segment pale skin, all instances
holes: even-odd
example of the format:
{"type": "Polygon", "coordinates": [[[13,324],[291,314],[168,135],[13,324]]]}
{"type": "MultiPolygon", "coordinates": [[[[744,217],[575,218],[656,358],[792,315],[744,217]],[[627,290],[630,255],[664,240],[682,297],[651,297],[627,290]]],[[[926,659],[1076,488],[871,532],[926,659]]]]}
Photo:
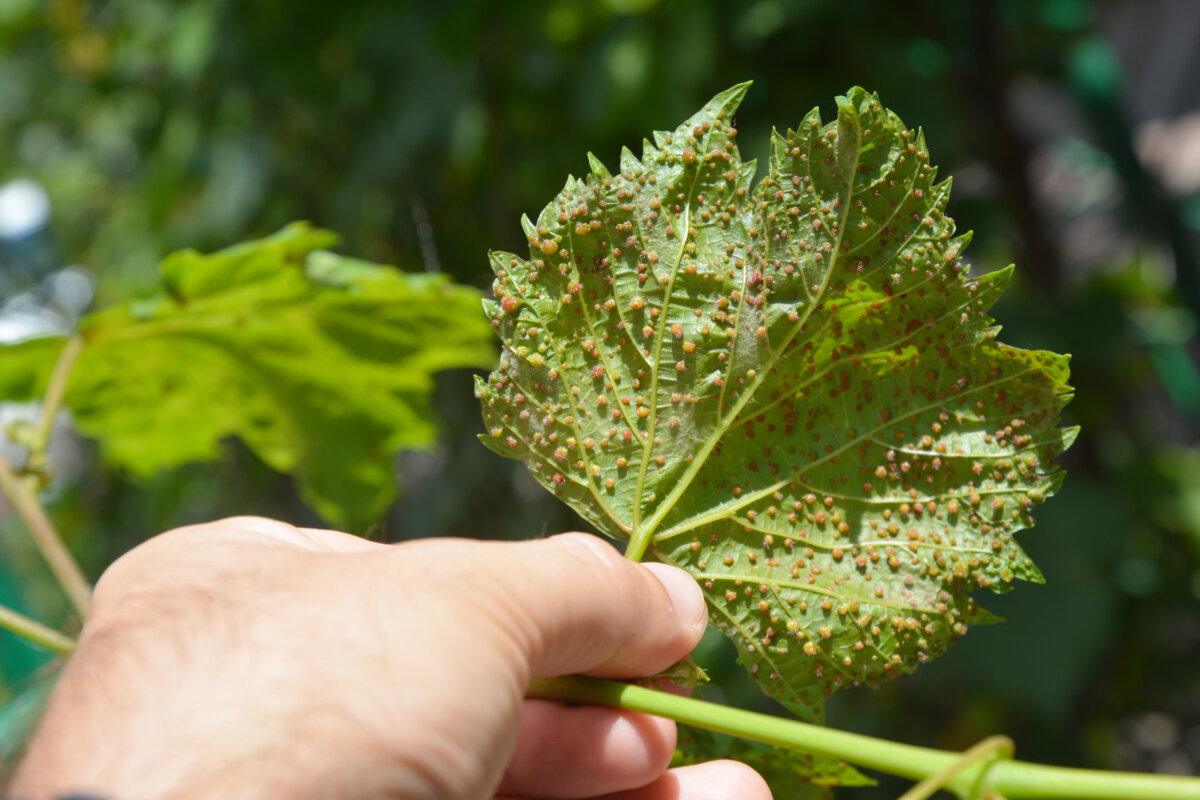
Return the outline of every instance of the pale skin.
{"type": "Polygon", "coordinates": [[[662,565],[633,564],[598,538],[575,533],[517,544],[435,539],[387,547],[334,531],[303,529],[263,518],[236,518],[175,530],[139,546],[113,564],[100,579],[78,649],[64,669],[48,710],[8,791],[23,800],[43,800],[81,791],[117,800],[299,799],[478,800],[490,798],[604,798],[612,800],[770,800],[763,779],[744,765],[726,760],[668,771],[676,733],[669,721],[628,712],[524,699],[530,678],[579,673],[616,679],[651,675],[686,657],[704,632],[705,610],[700,590],[684,572],[662,565]]]}

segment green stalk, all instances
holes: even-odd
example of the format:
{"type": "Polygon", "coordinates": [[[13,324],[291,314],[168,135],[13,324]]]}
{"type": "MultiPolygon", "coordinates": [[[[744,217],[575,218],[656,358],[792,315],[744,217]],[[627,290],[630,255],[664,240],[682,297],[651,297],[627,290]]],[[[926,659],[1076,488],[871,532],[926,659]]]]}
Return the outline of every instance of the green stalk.
{"type": "Polygon", "coordinates": [[[81,617],[86,616],[91,594],[91,588],[80,568],[48,516],[36,493],[26,481],[16,474],[8,461],[0,457],[0,490],[20,517],[24,520],[36,545],[41,552],[56,579],[81,617]]]}
{"type": "Polygon", "coordinates": [[[632,561],[637,562],[641,561],[650,542],[650,534],[648,529],[638,530],[635,529],[625,549],[624,554],[625,558],[632,561]]]}
{"type": "Polygon", "coordinates": [[[39,622],[5,606],[0,605],[0,627],[8,630],[51,651],[64,654],[73,651],[76,646],[76,641],[58,632],[39,622]]]}
{"type": "Polygon", "coordinates": [[[1197,800],[1200,796],[1200,778],[1115,772],[1054,767],[1016,761],[987,759],[964,763],[963,754],[903,744],[801,722],[714,704],[619,682],[576,676],[533,680],[528,696],[585,704],[600,705],[647,713],[698,727],[782,747],[828,756],[862,767],[920,781],[940,773],[947,777],[944,787],[961,795],[987,788],[1011,800],[1022,798],[1053,798],[1059,800],[1197,800]]]}
{"type": "MultiPolygon", "coordinates": [[[[36,545],[49,566],[52,573],[81,618],[86,616],[91,596],[91,586],[46,512],[38,496],[35,482],[23,479],[4,458],[0,458],[0,490],[20,517],[24,520],[36,545]]],[[[63,403],[71,374],[85,343],[82,335],[74,334],[68,338],[53,368],[42,403],[38,425],[28,446],[28,463],[40,462],[44,457],[50,442],[56,417],[63,403]]]]}

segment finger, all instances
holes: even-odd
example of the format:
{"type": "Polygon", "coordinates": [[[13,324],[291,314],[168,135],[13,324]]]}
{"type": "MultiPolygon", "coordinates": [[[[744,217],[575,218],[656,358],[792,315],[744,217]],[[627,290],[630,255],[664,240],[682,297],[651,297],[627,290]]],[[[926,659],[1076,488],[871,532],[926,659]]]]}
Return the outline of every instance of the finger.
{"type": "Polygon", "coordinates": [[[727,800],[732,797],[741,800],[772,800],[772,795],[764,779],[750,767],[736,761],[722,760],[672,769],[650,784],[640,788],[604,795],[594,800],[727,800]]]}
{"type": "Polygon", "coordinates": [[[652,674],[684,658],[699,641],[708,617],[701,589],[686,572],[663,564],[634,564],[597,537],[581,534],[566,534],[496,550],[490,565],[504,599],[515,607],[534,677],[580,673],[612,677],[631,677],[652,674]]]}
{"type": "Polygon", "coordinates": [[[572,707],[546,700],[526,700],[516,748],[500,788],[500,793],[528,797],[583,798],[643,786],[652,782],[666,770],[673,754],[676,740],[674,724],[668,720],[638,713],[588,706],[572,707]]]}

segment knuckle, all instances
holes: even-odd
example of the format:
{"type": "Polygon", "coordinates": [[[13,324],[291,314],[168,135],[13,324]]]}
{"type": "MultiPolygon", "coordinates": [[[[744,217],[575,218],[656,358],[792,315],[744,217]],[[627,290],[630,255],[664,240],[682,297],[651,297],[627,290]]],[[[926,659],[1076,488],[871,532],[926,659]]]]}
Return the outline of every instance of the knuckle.
{"type": "Polygon", "coordinates": [[[595,536],[577,532],[570,532],[551,537],[550,541],[560,545],[566,547],[573,557],[584,562],[596,563],[610,569],[619,568],[625,560],[616,549],[595,536]]]}
{"type": "MultiPolygon", "coordinates": [[[[193,529],[234,530],[260,532],[278,535],[289,535],[294,533],[298,530],[293,525],[266,517],[251,515],[240,515],[225,518],[211,522],[190,527],[193,529]]],[[[190,530],[186,528],[180,530],[190,530]]]]}

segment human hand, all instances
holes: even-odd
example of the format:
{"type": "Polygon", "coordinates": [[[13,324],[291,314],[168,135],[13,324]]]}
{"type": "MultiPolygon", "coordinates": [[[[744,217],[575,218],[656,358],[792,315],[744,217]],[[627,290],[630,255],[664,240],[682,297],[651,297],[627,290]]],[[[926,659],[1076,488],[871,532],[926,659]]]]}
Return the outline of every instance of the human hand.
{"type": "Polygon", "coordinates": [[[666,771],[676,740],[672,722],[634,713],[523,698],[530,678],[579,673],[616,679],[650,675],[682,659],[699,641],[705,622],[704,599],[690,576],[669,566],[632,564],[598,538],[574,533],[521,544],[432,539],[387,547],[333,531],[302,529],[262,518],[236,518],[168,532],[136,548],[113,564],[97,584],[89,619],[9,792],[33,800],[82,791],[118,800],[284,798],[476,799],[496,796],[628,800],[770,800],[764,781],[745,765],[726,761],[666,771]]]}

